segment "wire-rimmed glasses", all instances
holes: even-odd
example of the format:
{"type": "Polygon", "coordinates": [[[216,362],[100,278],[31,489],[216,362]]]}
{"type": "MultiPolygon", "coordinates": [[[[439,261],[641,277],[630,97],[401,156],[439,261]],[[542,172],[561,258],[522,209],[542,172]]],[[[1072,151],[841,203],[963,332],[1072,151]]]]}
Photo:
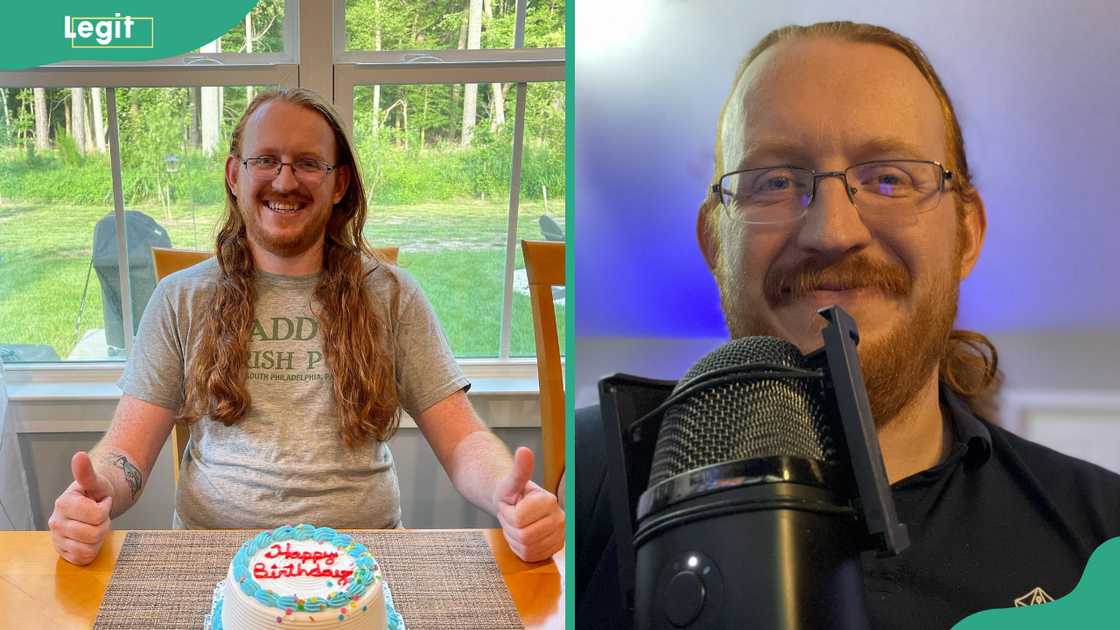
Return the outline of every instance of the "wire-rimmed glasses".
{"type": "Polygon", "coordinates": [[[842,171],[821,171],[791,166],[780,166],[746,169],[724,174],[711,190],[719,195],[723,206],[730,216],[738,218],[747,223],[762,224],[784,223],[802,218],[812,204],[820,178],[840,177],[850,201],[862,214],[882,217],[916,215],[936,207],[952,175],[940,162],[921,160],[878,160],[855,164],[842,171]]]}
{"type": "Polygon", "coordinates": [[[241,162],[253,177],[262,180],[269,180],[278,177],[282,169],[286,164],[291,169],[294,176],[307,184],[316,184],[322,181],[324,177],[337,167],[313,158],[300,158],[287,163],[271,156],[258,156],[241,159],[241,162]]]}

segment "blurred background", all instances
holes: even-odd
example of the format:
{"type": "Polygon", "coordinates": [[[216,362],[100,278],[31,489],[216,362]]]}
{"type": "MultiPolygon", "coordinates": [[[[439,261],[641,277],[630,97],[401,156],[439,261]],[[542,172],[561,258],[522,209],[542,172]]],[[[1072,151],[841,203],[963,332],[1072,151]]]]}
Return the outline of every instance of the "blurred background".
{"type": "Polygon", "coordinates": [[[1120,42],[1115,35],[1120,3],[1082,0],[1066,3],[1008,1],[976,2],[685,2],[634,0],[576,6],[575,237],[577,407],[597,403],[597,379],[617,371],[675,380],[697,359],[727,340],[716,288],[695,242],[695,214],[712,174],[715,123],[740,59],[768,32],[779,26],[840,19],[881,24],[917,41],[941,76],[959,115],[976,184],[986,204],[989,228],[979,264],[962,286],[958,326],[982,332],[995,341],[1006,380],[999,423],[1017,433],[1120,472],[1120,283],[1116,278],[1116,236],[1120,231],[1115,149],[1120,143],[1120,42]]]}

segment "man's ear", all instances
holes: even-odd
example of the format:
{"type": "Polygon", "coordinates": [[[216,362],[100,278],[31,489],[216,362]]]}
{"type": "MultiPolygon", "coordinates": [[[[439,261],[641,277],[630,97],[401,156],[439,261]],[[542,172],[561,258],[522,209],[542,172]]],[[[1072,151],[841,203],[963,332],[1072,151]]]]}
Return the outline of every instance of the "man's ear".
{"type": "Polygon", "coordinates": [[[714,273],[717,265],[719,245],[718,237],[712,224],[713,218],[710,214],[718,210],[719,201],[714,194],[710,194],[701,204],[698,211],[696,229],[699,246],[709,269],[714,273]]]}
{"type": "Polygon", "coordinates": [[[973,191],[972,199],[963,203],[964,216],[962,218],[963,224],[960,231],[962,240],[960,245],[961,257],[961,281],[969,275],[977,262],[982,248],[987,226],[985,206],[978,192],[973,191]]]}
{"type": "Polygon", "coordinates": [[[351,172],[349,164],[337,167],[336,172],[334,191],[332,204],[337,204],[345,195],[350,182],[351,172]]]}
{"type": "Polygon", "coordinates": [[[236,199],[237,183],[237,179],[240,173],[239,167],[242,165],[240,161],[236,156],[228,155],[225,166],[225,174],[226,184],[231,192],[236,199]]]}

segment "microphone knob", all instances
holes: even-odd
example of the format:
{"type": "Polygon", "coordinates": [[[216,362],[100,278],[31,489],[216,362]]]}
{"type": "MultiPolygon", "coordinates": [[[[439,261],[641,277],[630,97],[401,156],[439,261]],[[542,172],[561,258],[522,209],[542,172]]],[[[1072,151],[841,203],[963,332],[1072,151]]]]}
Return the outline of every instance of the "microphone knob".
{"type": "Polygon", "coordinates": [[[672,577],[666,589],[665,596],[666,613],[673,626],[679,628],[686,627],[698,618],[704,606],[706,594],[703,581],[695,572],[685,570],[679,572],[672,577]]]}

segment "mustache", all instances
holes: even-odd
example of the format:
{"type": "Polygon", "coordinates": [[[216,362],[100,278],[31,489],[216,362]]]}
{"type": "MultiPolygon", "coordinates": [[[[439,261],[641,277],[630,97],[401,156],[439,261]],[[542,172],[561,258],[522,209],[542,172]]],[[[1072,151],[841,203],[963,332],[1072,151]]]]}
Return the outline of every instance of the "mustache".
{"type": "Polygon", "coordinates": [[[900,297],[909,294],[913,281],[908,271],[900,265],[894,265],[861,257],[852,257],[831,265],[822,265],[818,259],[808,259],[795,266],[768,273],[764,282],[764,295],[770,303],[775,304],[797,299],[823,287],[834,290],[841,289],[866,288],[878,289],[887,295],[900,297]]]}

